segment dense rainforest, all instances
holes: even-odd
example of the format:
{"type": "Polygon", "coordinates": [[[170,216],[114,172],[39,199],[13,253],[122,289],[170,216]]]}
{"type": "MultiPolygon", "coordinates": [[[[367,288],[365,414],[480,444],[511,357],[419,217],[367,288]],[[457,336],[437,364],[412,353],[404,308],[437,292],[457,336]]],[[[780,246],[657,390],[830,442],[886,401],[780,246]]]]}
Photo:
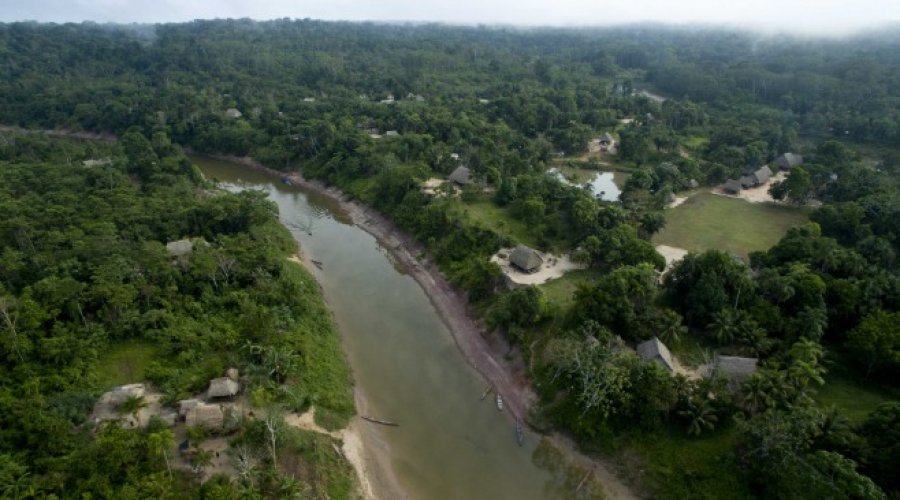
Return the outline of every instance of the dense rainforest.
{"type": "MultiPolygon", "coordinates": [[[[12,367],[3,383],[10,402],[0,452],[19,476],[55,492],[66,482],[67,460],[78,460],[69,427],[85,417],[84,405],[55,418],[53,397],[68,398],[64,382],[41,384],[56,342],[94,353],[71,360],[81,405],[98,386],[89,369],[110,342],[144,337],[161,343],[166,360],[148,369],[148,379],[176,398],[198,388],[198,381],[235,362],[233,346],[248,340],[281,349],[297,347],[258,335],[292,328],[312,312],[285,291],[309,285],[309,278],[285,270],[292,245],[276,226],[271,207],[258,197],[202,196],[204,185],[172,143],[210,154],[249,156],[268,166],[320,179],[383,211],[424,244],[445,274],[465,292],[491,329],[505,336],[525,362],[543,402],[529,421],[539,428],[563,427],[594,453],[636,458],[646,475],[635,479],[657,497],[896,498],[900,463],[900,276],[896,269],[900,240],[900,31],[888,30],[842,39],[812,39],[654,26],[567,30],[275,21],[223,20],[151,26],[0,24],[0,123],[14,127],[109,133],[120,137],[122,154],[79,151],[96,145],[51,147],[28,135],[4,140],[4,209],[2,279],[4,302],[18,307],[38,342],[4,326],[4,355],[12,367]],[[769,244],[738,255],[715,247],[692,251],[670,271],[652,241],[666,226],[676,194],[734,179],[791,151],[805,160],[772,185],[770,195],[804,219],[769,244]],[[565,293],[550,284],[509,289],[490,255],[516,243],[571,254],[587,268],[565,293]],[[718,354],[757,359],[759,370],[737,385],[721,377],[689,377],[640,360],[630,346],[657,336],[682,360],[718,354]],[[187,235],[212,243],[203,253],[225,252],[246,265],[223,283],[215,284],[216,255],[177,275],[157,244],[187,235]],[[614,170],[627,175],[619,201],[609,201],[546,173],[551,167],[568,171],[614,170]],[[44,452],[24,451],[32,423],[23,409],[49,416],[62,444],[44,452]],[[464,163],[476,182],[433,196],[419,188],[428,178],[445,177],[464,163]],[[129,202],[109,207],[118,197],[66,199],[74,184],[115,191],[129,202]],[[588,154],[590,139],[605,132],[616,134],[616,154],[598,157],[588,154]],[[67,168],[71,158],[108,155],[122,159],[100,169],[67,168]],[[872,391],[874,404],[861,410],[837,390],[872,391]],[[222,352],[210,366],[190,362],[207,351],[222,352]],[[91,246],[91,234],[123,243],[91,246]],[[211,317],[198,323],[196,310],[211,317]]],[[[317,402],[341,416],[352,410],[343,394],[317,402]]],[[[318,336],[301,330],[301,356],[312,356],[318,336]]],[[[299,386],[309,394],[319,382],[299,386]]]]}
{"type": "MultiPolygon", "coordinates": [[[[169,403],[200,393],[229,367],[238,367],[262,411],[298,411],[313,402],[339,427],[353,412],[349,376],[334,328],[312,276],[286,258],[296,252],[296,242],[278,222],[274,205],[257,193],[227,194],[206,183],[177,146],[158,133],[152,141],[134,132],[117,144],[49,139],[39,135],[0,135],[0,208],[0,307],[3,367],[0,379],[0,487],[3,498],[182,498],[186,492],[202,498],[247,498],[256,495],[339,494],[352,486],[349,468],[306,457],[311,468],[335,475],[335,479],[305,482],[267,463],[269,435],[262,419],[236,422],[248,465],[242,480],[234,483],[222,476],[197,487],[192,472],[176,469],[170,451],[175,435],[161,419],[153,419],[140,431],[89,420],[97,396],[126,372],[139,378],[120,382],[151,382],[169,403]],[[194,253],[172,255],[165,244],[187,236],[196,243],[194,253]],[[116,357],[123,351],[144,351],[145,366],[121,366],[116,357]]],[[[309,456],[315,438],[281,427],[277,428],[278,448],[285,455],[309,456]]],[[[150,403],[139,398],[119,405],[124,415],[150,403]]],[[[198,453],[190,464],[196,473],[210,462],[211,457],[198,453]]]]}

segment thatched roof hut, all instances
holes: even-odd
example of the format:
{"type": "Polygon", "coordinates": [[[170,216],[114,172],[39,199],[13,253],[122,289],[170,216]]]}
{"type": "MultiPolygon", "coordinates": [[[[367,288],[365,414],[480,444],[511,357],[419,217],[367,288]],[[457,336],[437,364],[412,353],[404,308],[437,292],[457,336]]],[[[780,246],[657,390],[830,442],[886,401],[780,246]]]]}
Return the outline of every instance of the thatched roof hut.
{"type": "Polygon", "coordinates": [[[730,385],[738,385],[751,377],[757,370],[758,358],[752,358],[733,356],[720,356],[716,357],[709,370],[710,376],[721,376],[727,379],[730,385]]]}
{"type": "Polygon", "coordinates": [[[637,353],[644,361],[655,361],[659,363],[671,373],[674,369],[674,364],[670,353],[668,349],[658,338],[655,337],[640,344],[636,348],[637,353]]]}
{"type": "Polygon", "coordinates": [[[471,173],[470,169],[464,166],[459,166],[449,175],[449,180],[457,184],[461,185],[465,185],[471,182],[471,173]]]}
{"type": "Polygon", "coordinates": [[[741,181],[733,179],[728,179],[724,185],[723,190],[727,193],[734,194],[738,194],[743,188],[741,181]]]}
{"type": "Polygon", "coordinates": [[[236,396],[240,389],[240,384],[237,382],[227,377],[222,377],[211,380],[207,393],[207,397],[211,399],[214,398],[226,398],[236,396]]]}
{"type": "Polygon", "coordinates": [[[166,243],[166,249],[169,254],[174,257],[183,257],[192,253],[194,246],[193,242],[189,239],[187,238],[166,243]]]}
{"type": "Polygon", "coordinates": [[[774,165],[783,170],[789,170],[794,167],[803,164],[803,157],[800,155],[788,152],[790,153],[785,153],[775,159],[773,163],[774,165]]]}
{"type": "Polygon", "coordinates": [[[200,403],[189,410],[186,415],[186,425],[191,426],[199,426],[208,429],[221,429],[224,425],[224,410],[218,405],[200,403]]]}
{"type": "Polygon", "coordinates": [[[534,250],[524,245],[518,245],[512,252],[510,256],[510,263],[525,272],[531,273],[539,269],[543,262],[542,257],[534,250]]]}
{"type": "Polygon", "coordinates": [[[234,108],[228,108],[225,112],[226,117],[232,119],[236,119],[242,117],[243,115],[238,109],[234,108]]]}

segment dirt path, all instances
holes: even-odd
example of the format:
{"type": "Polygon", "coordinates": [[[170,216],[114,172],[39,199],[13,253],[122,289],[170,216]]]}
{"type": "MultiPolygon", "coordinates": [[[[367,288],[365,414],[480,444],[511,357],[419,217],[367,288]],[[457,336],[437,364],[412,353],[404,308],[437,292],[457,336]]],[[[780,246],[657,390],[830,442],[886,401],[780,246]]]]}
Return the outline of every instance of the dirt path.
{"type": "MultiPolygon", "coordinates": [[[[287,174],[265,167],[251,158],[227,156],[210,156],[214,158],[239,164],[278,176],[287,176],[293,184],[331,198],[341,206],[356,225],[373,236],[388,251],[403,270],[419,283],[452,335],[455,342],[468,363],[502,395],[510,415],[528,415],[538,398],[528,380],[524,363],[506,341],[498,335],[487,333],[487,328],[478,320],[465,295],[448,282],[434,262],[424,258],[426,250],[419,242],[401,230],[389,219],[379,212],[346,196],[339,190],[315,180],[307,179],[297,172],[287,174]]],[[[637,494],[614,474],[610,465],[604,461],[578,454],[572,445],[557,435],[547,436],[554,444],[576,460],[580,457],[591,462],[596,477],[602,482],[610,498],[638,498],[637,494]]]]}

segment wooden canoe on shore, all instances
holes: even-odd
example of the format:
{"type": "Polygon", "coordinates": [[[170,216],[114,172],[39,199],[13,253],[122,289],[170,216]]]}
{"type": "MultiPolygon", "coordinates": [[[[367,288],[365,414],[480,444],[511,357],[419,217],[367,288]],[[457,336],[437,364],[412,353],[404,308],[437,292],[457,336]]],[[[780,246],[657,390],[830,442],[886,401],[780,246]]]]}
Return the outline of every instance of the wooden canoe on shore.
{"type": "Polygon", "coordinates": [[[487,396],[494,388],[494,384],[489,384],[485,389],[480,399],[481,400],[483,401],[487,396]]]}
{"type": "Polygon", "coordinates": [[[361,416],[361,418],[367,421],[378,424],[388,426],[399,426],[399,424],[397,423],[372,417],[366,416],[361,416]]]}

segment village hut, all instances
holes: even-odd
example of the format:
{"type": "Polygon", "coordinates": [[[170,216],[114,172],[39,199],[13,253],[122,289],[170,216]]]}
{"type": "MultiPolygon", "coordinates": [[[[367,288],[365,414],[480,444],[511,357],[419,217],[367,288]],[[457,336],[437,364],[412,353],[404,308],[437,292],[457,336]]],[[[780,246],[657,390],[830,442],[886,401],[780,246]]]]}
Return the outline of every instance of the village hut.
{"type": "Polygon", "coordinates": [[[728,179],[724,185],[723,189],[726,193],[733,194],[738,194],[742,190],[743,186],[741,181],[733,179],[728,179]]]}
{"type": "Polygon", "coordinates": [[[690,179],[682,183],[685,189],[695,189],[699,186],[699,182],[695,179],[690,179]]]}
{"type": "Polygon", "coordinates": [[[184,257],[192,253],[194,246],[193,242],[189,239],[182,239],[176,241],[168,242],[166,245],[166,249],[169,254],[174,257],[184,257]]]}
{"type": "Polygon", "coordinates": [[[178,402],[178,413],[181,417],[185,417],[193,408],[202,403],[201,399],[192,398],[190,399],[182,400],[178,402]]]}
{"type": "Polygon", "coordinates": [[[235,396],[240,391],[240,384],[237,382],[227,377],[222,377],[211,380],[207,393],[207,397],[210,399],[219,398],[227,398],[235,396]]]}
{"type": "Polygon", "coordinates": [[[726,378],[730,387],[735,388],[748,379],[757,371],[758,359],[754,358],[731,356],[720,356],[715,358],[708,371],[709,376],[720,376],[726,378]]]}
{"type": "Polygon", "coordinates": [[[187,426],[197,426],[212,430],[223,428],[225,419],[224,411],[219,405],[200,403],[192,408],[187,412],[185,421],[187,426]]]}
{"type": "Polygon", "coordinates": [[[796,166],[803,164],[803,157],[797,154],[788,152],[790,153],[785,153],[778,157],[774,160],[773,164],[782,170],[789,170],[796,166]]]}
{"type": "Polygon", "coordinates": [[[664,367],[667,371],[672,372],[674,368],[672,357],[668,349],[658,338],[655,337],[647,341],[640,343],[636,348],[637,354],[644,360],[649,362],[653,361],[657,362],[664,367]]]}
{"type": "Polygon", "coordinates": [[[524,245],[518,245],[512,252],[510,256],[510,263],[524,272],[531,273],[539,269],[543,263],[542,257],[534,250],[524,245]]]}
{"type": "Polygon", "coordinates": [[[607,132],[602,135],[599,140],[600,145],[603,146],[608,147],[612,145],[615,141],[611,134],[607,132]]]}
{"type": "Polygon", "coordinates": [[[470,169],[464,166],[459,166],[449,175],[449,180],[457,184],[462,186],[467,184],[471,182],[471,173],[470,169]]]}
{"type": "Polygon", "coordinates": [[[387,137],[396,137],[400,135],[398,131],[396,130],[390,130],[385,133],[386,138],[387,137]]]}
{"type": "Polygon", "coordinates": [[[238,109],[234,108],[228,108],[225,112],[226,117],[230,119],[236,119],[242,117],[243,115],[238,109]]]}

